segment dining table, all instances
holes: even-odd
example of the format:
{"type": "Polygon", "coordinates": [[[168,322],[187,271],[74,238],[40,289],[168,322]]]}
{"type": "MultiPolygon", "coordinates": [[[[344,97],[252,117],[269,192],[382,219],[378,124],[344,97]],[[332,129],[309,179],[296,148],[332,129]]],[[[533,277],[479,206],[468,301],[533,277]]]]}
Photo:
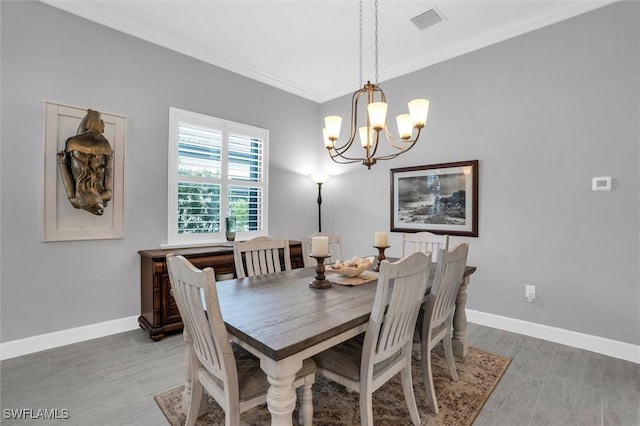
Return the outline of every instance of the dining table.
{"type": "MultiPolygon", "coordinates": [[[[292,416],[296,403],[296,394],[293,384],[296,373],[302,366],[304,360],[361,333],[365,332],[375,296],[377,279],[365,284],[348,286],[334,283],[330,288],[324,289],[309,288],[309,283],[315,279],[316,268],[308,267],[264,275],[216,282],[218,297],[223,319],[231,339],[260,359],[260,366],[268,377],[267,407],[271,415],[271,425],[292,425],[292,416]]],[[[454,317],[454,331],[452,341],[455,355],[465,357],[468,351],[465,310],[466,290],[470,277],[477,268],[473,266],[466,266],[463,281],[460,285],[454,317]]],[[[185,371],[186,382],[182,400],[183,409],[186,414],[191,389],[189,357],[187,353],[185,371]]],[[[435,262],[431,269],[430,283],[432,282],[436,267],[435,262]]],[[[189,332],[185,326],[184,339],[190,341],[189,332]]],[[[204,413],[209,405],[204,400],[201,409],[204,413]]]]}

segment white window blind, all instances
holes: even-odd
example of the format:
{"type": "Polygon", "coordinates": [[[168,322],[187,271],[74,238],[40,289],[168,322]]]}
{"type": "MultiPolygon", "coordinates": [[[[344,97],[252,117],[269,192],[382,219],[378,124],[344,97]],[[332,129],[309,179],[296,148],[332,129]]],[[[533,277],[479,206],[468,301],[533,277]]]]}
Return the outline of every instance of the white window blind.
{"type": "Polygon", "coordinates": [[[267,130],[173,108],[170,108],[169,166],[169,208],[168,245],[225,242],[225,217],[234,217],[236,238],[248,238],[259,235],[266,235],[266,157],[268,137],[267,130]]]}

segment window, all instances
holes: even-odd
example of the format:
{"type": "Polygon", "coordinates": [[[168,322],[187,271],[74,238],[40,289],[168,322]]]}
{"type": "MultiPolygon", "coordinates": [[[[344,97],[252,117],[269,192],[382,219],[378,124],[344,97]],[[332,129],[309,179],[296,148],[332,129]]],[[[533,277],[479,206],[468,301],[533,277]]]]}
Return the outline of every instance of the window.
{"type": "Polygon", "coordinates": [[[266,234],[267,190],[267,158],[268,130],[211,117],[170,107],[169,166],[169,186],[168,245],[195,244],[225,241],[225,217],[234,217],[236,238],[247,238],[266,234]]]}

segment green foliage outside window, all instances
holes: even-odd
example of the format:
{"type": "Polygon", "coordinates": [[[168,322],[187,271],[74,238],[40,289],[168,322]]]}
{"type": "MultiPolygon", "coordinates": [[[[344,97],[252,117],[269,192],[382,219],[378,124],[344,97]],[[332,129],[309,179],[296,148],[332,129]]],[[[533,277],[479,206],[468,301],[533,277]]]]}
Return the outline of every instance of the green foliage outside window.
{"type": "Polygon", "coordinates": [[[245,198],[245,200],[237,199],[232,202],[231,208],[231,216],[236,218],[236,231],[250,231],[249,222],[249,204],[245,198]]]}
{"type": "Polygon", "coordinates": [[[219,202],[220,198],[220,190],[219,186],[205,185],[185,183],[178,183],[178,233],[215,233],[220,232],[220,206],[219,202]]]}
{"type": "MultiPolygon", "coordinates": [[[[218,185],[211,185],[180,182],[178,186],[178,233],[216,233],[221,232],[220,201],[220,189],[218,185]]],[[[229,197],[230,207],[230,216],[236,217],[236,231],[240,232],[254,230],[256,225],[252,226],[250,214],[251,206],[248,198],[244,195],[233,195],[229,197]]]]}

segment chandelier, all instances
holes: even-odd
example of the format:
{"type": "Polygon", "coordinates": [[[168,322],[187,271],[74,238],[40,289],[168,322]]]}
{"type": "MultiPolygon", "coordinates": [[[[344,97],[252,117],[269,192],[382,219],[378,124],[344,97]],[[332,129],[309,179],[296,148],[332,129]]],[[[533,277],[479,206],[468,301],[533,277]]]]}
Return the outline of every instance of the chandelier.
{"type": "MultiPolygon", "coordinates": [[[[334,162],[346,164],[360,162],[369,169],[380,160],[388,160],[396,157],[412,148],[419,138],[421,129],[426,125],[429,103],[428,99],[415,99],[408,103],[409,113],[398,115],[396,119],[398,131],[398,135],[393,135],[387,127],[386,118],[387,109],[386,96],[378,84],[378,0],[375,1],[375,83],[368,82],[360,89],[355,92],[352,97],[351,125],[349,137],[343,144],[338,142],[342,120],[340,116],[327,116],[324,120],[323,136],[325,147],[334,162]],[[358,112],[358,104],[362,96],[366,96],[367,108],[367,114],[366,125],[359,127],[358,112]],[[389,145],[393,149],[392,153],[377,155],[381,132],[389,145]],[[357,147],[350,151],[356,137],[358,133],[363,151],[357,152],[357,147]]],[[[359,61],[360,85],[362,85],[362,0],[359,1],[359,61]]]]}

